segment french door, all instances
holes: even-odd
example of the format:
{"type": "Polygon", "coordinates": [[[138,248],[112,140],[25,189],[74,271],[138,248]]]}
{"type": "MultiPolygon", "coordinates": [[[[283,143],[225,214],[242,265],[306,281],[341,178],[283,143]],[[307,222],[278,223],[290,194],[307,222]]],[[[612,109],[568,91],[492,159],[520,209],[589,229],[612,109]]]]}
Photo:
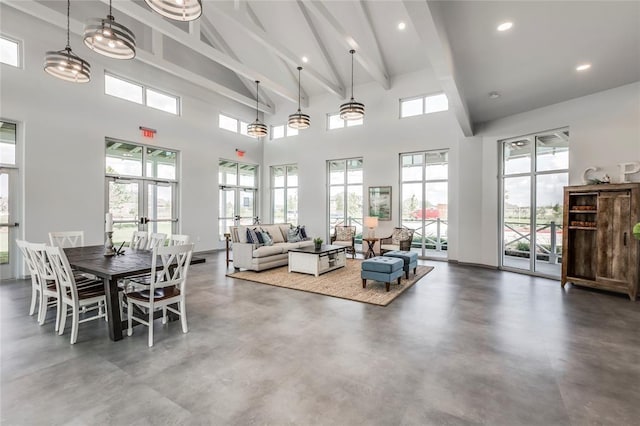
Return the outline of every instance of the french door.
{"type": "Polygon", "coordinates": [[[18,264],[15,260],[15,253],[17,253],[14,239],[18,238],[17,231],[19,224],[17,220],[18,201],[16,196],[19,192],[17,190],[17,176],[18,170],[11,168],[0,168],[0,278],[8,278],[17,276],[17,270],[18,264]]]}
{"type": "Polygon", "coordinates": [[[229,232],[230,227],[237,225],[248,225],[259,222],[258,213],[257,196],[258,174],[258,166],[252,164],[240,163],[233,161],[221,159],[219,162],[219,209],[218,218],[219,236],[220,240],[224,240],[224,234],[229,232]]]}
{"type": "Polygon", "coordinates": [[[169,236],[176,232],[177,223],[176,188],[177,184],[173,182],[165,182],[146,179],[136,179],[107,177],[107,209],[113,213],[114,221],[114,232],[113,239],[114,243],[120,243],[124,241],[130,241],[134,230],[164,233],[169,236]]]}

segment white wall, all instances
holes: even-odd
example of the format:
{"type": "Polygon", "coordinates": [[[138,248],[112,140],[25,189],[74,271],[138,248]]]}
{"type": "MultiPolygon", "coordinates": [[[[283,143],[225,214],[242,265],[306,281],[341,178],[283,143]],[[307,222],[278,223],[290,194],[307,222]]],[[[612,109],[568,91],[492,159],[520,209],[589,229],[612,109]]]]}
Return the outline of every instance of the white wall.
{"type": "Polygon", "coordinates": [[[196,251],[222,247],[218,240],[218,158],[236,159],[235,148],[247,151],[243,162],[258,164],[262,163],[262,142],[218,129],[218,112],[224,112],[250,122],[256,117],[253,110],[180,80],[136,61],[121,61],[105,58],[87,49],[78,37],[72,37],[71,44],[75,52],[91,64],[92,78],[89,84],[74,84],[57,79],[45,73],[42,68],[45,51],[62,49],[65,43],[65,31],[3,6],[1,20],[2,33],[23,41],[24,57],[22,70],[2,64],[0,82],[1,87],[0,118],[17,122],[22,126],[24,138],[17,143],[24,149],[25,158],[20,171],[25,177],[24,216],[20,230],[21,236],[30,241],[46,241],[48,231],[84,229],[88,244],[100,244],[104,241],[103,226],[105,203],[105,136],[180,151],[181,171],[179,187],[181,199],[180,230],[196,239],[196,251]],[[176,116],[112,97],[104,94],[104,73],[105,65],[109,71],[182,96],[182,116],[176,116]],[[155,139],[145,139],[140,135],[139,125],[158,130],[155,139]]]}
{"type": "MultiPolygon", "coordinates": [[[[460,204],[461,244],[473,248],[461,254],[460,261],[498,266],[499,246],[499,195],[498,190],[499,140],[568,126],[570,133],[569,170],[569,184],[574,185],[582,184],[583,171],[588,167],[597,166],[601,168],[594,176],[601,177],[605,172],[610,175],[613,182],[617,182],[619,173],[617,165],[623,162],[640,162],[640,83],[634,83],[580,98],[519,114],[484,124],[477,132],[476,137],[461,141],[461,150],[471,163],[474,157],[482,160],[480,169],[470,164],[474,178],[463,173],[462,178],[468,186],[460,204]],[[482,151],[478,152],[477,143],[481,143],[482,151]],[[483,197],[479,201],[478,193],[483,197]],[[468,144],[474,144],[473,149],[468,144]]],[[[636,173],[628,180],[640,182],[640,173],[636,173]]]]}
{"type": "MultiPolygon", "coordinates": [[[[457,259],[458,181],[460,173],[458,147],[458,142],[462,135],[452,112],[444,112],[403,119],[399,119],[399,98],[428,94],[441,91],[436,79],[426,71],[397,77],[393,82],[391,90],[385,91],[376,83],[355,87],[355,99],[365,104],[366,111],[364,125],[341,129],[327,130],[326,114],[338,112],[339,105],[346,101],[329,95],[310,98],[310,107],[302,110],[311,116],[311,128],[301,131],[299,135],[265,142],[263,176],[264,188],[262,217],[266,220],[271,220],[269,174],[269,166],[297,163],[299,167],[299,223],[307,226],[314,235],[326,236],[327,221],[326,170],[326,160],[362,157],[364,162],[364,201],[366,213],[368,200],[368,186],[392,186],[392,222],[380,222],[375,235],[390,235],[392,228],[399,224],[399,153],[440,149],[449,149],[449,222],[450,258],[457,259]]],[[[288,116],[297,109],[293,106],[286,110],[281,108],[277,115],[267,118],[271,125],[285,124],[288,116]]]]}

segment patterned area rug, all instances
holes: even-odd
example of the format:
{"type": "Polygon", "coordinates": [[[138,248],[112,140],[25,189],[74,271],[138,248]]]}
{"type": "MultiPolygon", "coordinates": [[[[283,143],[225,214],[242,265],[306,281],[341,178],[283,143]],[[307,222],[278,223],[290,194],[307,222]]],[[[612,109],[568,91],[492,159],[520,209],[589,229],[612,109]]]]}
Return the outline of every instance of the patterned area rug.
{"type": "Polygon", "coordinates": [[[230,277],[270,285],[315,293],[382,306],[386,306],[402,293],[434,269],[430,266],[418,266],[415,277],[411,272],[408,280],[403,277],[399,286],[396,281],[392,282],[390,291],[386,292],[384,283],[368,280],[366,289],[362,289],[362,280],[360,276],[362,259],[348,259],[345,267],[326,273],[317,277],[307,274],[293,272],[289,273],[287,266],[280,267],[259,272],[245,271],[236,272],[226,275],[230,277]]]}

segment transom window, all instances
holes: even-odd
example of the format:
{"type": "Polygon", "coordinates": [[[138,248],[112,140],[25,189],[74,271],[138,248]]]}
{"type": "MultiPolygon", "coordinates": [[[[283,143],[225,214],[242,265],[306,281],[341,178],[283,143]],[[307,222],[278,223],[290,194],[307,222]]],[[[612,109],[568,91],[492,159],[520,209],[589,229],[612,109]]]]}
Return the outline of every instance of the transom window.
{"type": "Polygon", "coordinates": [[[177,158],[177,152],[163,149],[145,146],[113,140],[107,140],[106,145],[106,173],[109,175],[144,177],[163,179],[176,180],[177,158]],[[143,164],[145,165],[143,174],[143,164]]]}
{"type": "Polygon", "coordinates": [[[432,95],[400,99],[400,117],[405,118],[420,115],[433,113],[448,110],[448,100],[445,94],[438,94],[432,95]]]}
{"type": "Polygon", "coordinates": [[[294,129],[289,127],[285,124],[286,125],[271,125],[271,138],[272,140],[286,137],[295,136],[299,134],[298,129],[294,129]]]}
{"type": "Polygon", "coordinates": [[[273,223],[290,223],[294,225],[298,224],[298,165],[283,165],[281,166],[271,166],[271,173],[272,201],[272,219],[273,223]]]}
{"type": "Polygon", "coordinates": [[[139,83],[130,81],[107,73],[105,73],[105,93],[109,95],[133,102],[176,115],[179,115],[179,110],[180,98],[163,92],[158,90],[149,88],[139,83]]]}
{"type": "Polygon", "coordinates": [[[0,39],[0,63],[2,63],[16,67],[20,67],[20,43],[14,40],[2,36],[0,39]]]}
{"type": "Polygon", "coordinates": [[[363,124],[363,119],[357,120],[345,120],[340,117],[339,113],[331,113],[327,115],[327,125],[329,130],[337,129],[341,128],[348,127],[358,126],[363,124]]]}
{"type": "Polygon", "coordinates": [[[227,115],[223,114],[219,114],[219,128],[236,133],[238,133],[248,137],[255,138],[254,136],[248,135],[247,130],[249,123],[243,121],[227,115]]]}

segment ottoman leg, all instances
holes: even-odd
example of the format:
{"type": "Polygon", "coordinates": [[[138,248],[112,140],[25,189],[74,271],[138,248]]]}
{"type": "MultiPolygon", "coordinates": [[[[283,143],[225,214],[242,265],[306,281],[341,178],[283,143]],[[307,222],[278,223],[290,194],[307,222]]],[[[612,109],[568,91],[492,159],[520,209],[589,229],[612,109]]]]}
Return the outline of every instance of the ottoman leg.
{"type": "Polygon", "coordinates": [[[398,279],[398,285],[402,284],[401,283],[401,276],[399,276],[398,279]]]}
{"type": "Polygon", "coordinates": [[[414,272],[414,275],[416,275],[417,269],[417,267],[415,267],[414,270],[413,274],[414,272]]]}
{"type": "Polygon", "coordinates": [[[363,288],[366,288],[366,279],[363,278],[362,281],[363,288]]]}
{"type": "Polygon", "coordinates": [[[389,292],[390,290],[390,282],[387,282],[386,285],[386,291],[389,292]]]}
{"type": "Polygon", "coordinates": [[[405,273],[406,277],[406,279],[409,279],[409,269],[407,269],[405,273]]]}

